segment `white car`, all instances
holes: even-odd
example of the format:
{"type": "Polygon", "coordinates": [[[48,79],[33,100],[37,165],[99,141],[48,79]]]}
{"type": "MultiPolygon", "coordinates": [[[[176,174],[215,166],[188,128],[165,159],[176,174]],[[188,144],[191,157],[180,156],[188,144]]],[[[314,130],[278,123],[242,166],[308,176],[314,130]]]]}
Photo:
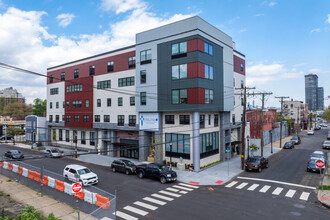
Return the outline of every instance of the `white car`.
{"type": "Polygon", "coordinates": [[[80,165],[74,164],[70,164],[72,165],[68,165],[64,168],[63,175],[65,178],[66,179],[73,182],[80,182],[85,186],[98,183],[98,178],[97,174],[93,173],[91,170],[86,167],[80,165]]]}
{"type": "Polygon", "coordinates": [[[46,157],[58,158],[64,155],[63,152],[62,152],[55,148],[51,148],[53,149],[48,149],[44,150],[44,152],[46,157]]]}
{"type": "Polygon", "coordinates": [[[314,135],[314,131],[312,130],[308,130],[307,133],[309,135],[314,135]]]}

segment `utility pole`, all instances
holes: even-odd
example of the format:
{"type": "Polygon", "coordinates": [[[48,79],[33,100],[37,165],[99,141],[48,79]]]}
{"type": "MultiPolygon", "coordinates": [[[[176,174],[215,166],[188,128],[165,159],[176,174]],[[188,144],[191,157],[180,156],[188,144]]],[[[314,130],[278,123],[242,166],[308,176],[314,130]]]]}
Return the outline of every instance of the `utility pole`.
{"type": "Polygon", "coordinates": [[[300,128],[299,120],[300,116],[299,112],[300,108],[300,106],[298,106],[298,110],[297,119],[297,126],[298,126],[296,130],[297,136],[299,131],[297,130],[299,129],[300,131],[299,127],[300,128]]]}
{"type": "Polygon", "coordinates": [[[282,114],[283,108],[283,99],[290,98],[288,97],[283,96],[279,97],[275,97],[275,98],[279,98],[281,101],[280,100],[281,104],[281,108],[280,119],[281,120],[280,123],[280,149],[282,146],[282,122],[283,118],[282,114]]]}

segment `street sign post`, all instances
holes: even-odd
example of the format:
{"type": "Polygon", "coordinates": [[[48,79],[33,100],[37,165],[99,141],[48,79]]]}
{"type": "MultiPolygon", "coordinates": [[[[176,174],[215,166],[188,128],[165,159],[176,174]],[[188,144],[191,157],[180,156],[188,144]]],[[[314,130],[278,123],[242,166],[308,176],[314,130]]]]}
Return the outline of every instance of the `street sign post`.
{"type": "Polygon", "coordinates": [[[315,163],[316,167],[320,169],[321,182],[322,188],[322,192],[323,190],[323,183],[322,172],[322,168],[324,168],[325,164],[322,160],[317,160],[315,163]]]}
{"type": "Polygon", "coordinates": [[[72,185],[72,192],[74,193],[78,193],[82,191],[82,188],[81,183],[76,183],[72,185]]]}

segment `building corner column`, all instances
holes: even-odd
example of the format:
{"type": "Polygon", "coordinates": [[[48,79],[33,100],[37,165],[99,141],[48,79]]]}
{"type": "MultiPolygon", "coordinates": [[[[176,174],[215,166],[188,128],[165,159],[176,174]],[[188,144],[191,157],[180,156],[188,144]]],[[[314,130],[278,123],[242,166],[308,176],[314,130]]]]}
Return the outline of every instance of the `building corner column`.
{"type": "Polygon", "coordinates": [[[193,112],[193,159],[194,171],[198,172],[199,170],[200,172],[200,113],[198,112],[193,112]]]}

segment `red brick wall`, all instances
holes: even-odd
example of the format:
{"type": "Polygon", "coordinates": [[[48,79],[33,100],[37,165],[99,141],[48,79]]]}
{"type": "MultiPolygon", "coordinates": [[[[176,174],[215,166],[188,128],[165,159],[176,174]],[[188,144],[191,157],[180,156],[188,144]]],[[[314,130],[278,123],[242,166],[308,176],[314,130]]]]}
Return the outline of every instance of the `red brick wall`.
{"type": "Polygon", "coordinates": [[[235,72],[245,75],[245,60],[239,57],[234,55],[234,72],[235,72]],[[241,64],[243,64],[243,72],[241,69],[241,64]]]}
{"type": "MultiPolygon", "coordinates": [[[[247,121],[251,122],[250,123],[250,137],[253,138],[259,139],[261,138],[261,134],[262,114],[261,109],[257,109],[255,110],[248,110],[247,113],[247,121]]],[[[276,121],[276,110],[272,109],[270,109],[266,112],[264,112],[264,131],[270,130],[273,129],[273,126],[276,121]]]]}

